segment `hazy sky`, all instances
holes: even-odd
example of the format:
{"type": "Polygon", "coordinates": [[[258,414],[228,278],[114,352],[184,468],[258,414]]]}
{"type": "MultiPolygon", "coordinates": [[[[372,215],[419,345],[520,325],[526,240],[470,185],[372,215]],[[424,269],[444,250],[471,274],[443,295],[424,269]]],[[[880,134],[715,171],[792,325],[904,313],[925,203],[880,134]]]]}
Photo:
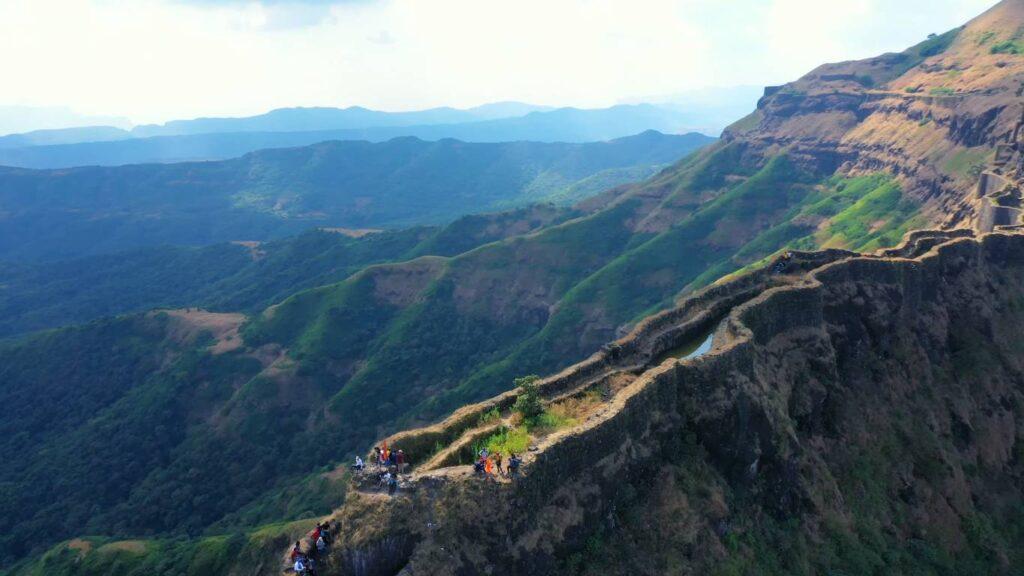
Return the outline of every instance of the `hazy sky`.
{"type": "Polygon", "coordinates": [[[504,0],[0,0],[0,105],[69,106],[81,113],[126,116],[139,123],[202,115],[246,115],[284,106],[344,106],[357,104],[380,109],[412,109],[440,105],[469,106],[500,99],[588,107],[611,105],[618,101],[709,86],[776,84],[793,79],[822,62],[857,58],[900,49],[960,24],[995,3],[990,0],[504,0]]]}

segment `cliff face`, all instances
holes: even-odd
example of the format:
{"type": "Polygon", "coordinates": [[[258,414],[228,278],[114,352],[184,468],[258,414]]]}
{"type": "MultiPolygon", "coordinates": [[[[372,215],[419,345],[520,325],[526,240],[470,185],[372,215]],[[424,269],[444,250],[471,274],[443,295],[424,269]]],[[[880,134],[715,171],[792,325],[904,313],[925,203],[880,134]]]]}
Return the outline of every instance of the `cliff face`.
{"type": "MultiPolygon", "coordinates": [[[[517,482],[484,482],[441,458],[419,466],[395,498],[358,487],[337,515],[343,534],[325,568],[331,574],[393,574],[708,573],[719,570],[813,573],[829,567],[864,573],[931,561],[963,574],[965,565],[989,574],[1021,570],[1024,449],[1024,341],[1018,329],[1024,319],[1024,236],[999,233],[976,238],[945,234],[918,234],[902,249],[875,258],[840,252],[798,256],[790,267],[720,285],[641,325],[636,332],[583,364],[546,381],[549,402],[591,386],[605,386],[614,373],[635,375],[623,385],[608,388],[600,410],[576,425],[538,440],[517,482]],[[661,358],[660,352],[694,335],[723,310],[730,310],[715,332],[713,350],[696,359],[661,358]]],[[[472,406],[437,427],[396,436],[391,444],[414,446],[420,433],[439,444],[438,430],[449,426],[456,437],[473,433],[472,406]]],[[[502,408],[500,397],[478,409],[502,408]]]]}
{"type": "Polygon", "coordinates": [[[838,169],[843,174],[861,174],[884,170],[899,176],[907,192],[924,203],[923,211],[932,223],[948,227],[974,225],[980,210],[972,195],[979,171],[994,155],[997,145],[1013,135],[1022,113],[1020,96],[1024,71],[1020,30],[1024,24],[1024,1],[1006,0],[962,27],[934,37],[903,52],[864,60],[823,65],[793,83],[767,89],[754,114],[726,129],[724,140],[746,144],[754,154],[769,154],[784,148],[808,165],[827,172],[838,169]]]}

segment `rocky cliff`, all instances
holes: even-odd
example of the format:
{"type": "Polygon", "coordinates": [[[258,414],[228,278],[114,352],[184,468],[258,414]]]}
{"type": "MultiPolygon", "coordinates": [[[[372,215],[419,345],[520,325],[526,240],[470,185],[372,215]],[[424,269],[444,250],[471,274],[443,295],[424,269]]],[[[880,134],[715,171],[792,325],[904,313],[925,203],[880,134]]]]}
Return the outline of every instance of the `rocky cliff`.
{"type": "Polygon", "coordinates": [[[643,542],[642,531],[655,531],[670,547],[639,548],[618,553],[621,573],[706,573],[754,555],[764,526],[785,526],[784,545],[809,547],[782,561],[789,573],[841,566],[866,549],[876,554],[878,567],[896,568],[898,561],[882,553],[921,542],[955,560],[968,557],[1001,574],[1021,569],[1021,477],[1024,472],[1024,344],[1018,328],[1024,320],[1024,236],[999,232],[976,237],[963,233],[915,233],[902,248],[876,257],[839,252],[801,254],[758,274],[716,286],[641,324],[632,335],[540,385],[548,404],[595,387],[603,392],[600,407],[575,425],[534,440],[519,480],[482,481],[443,453],[487,426],[478,416],[507,408],[514,392],[461,411],[439,425],[391,437],[391,444],[418,455],[429,444],[441,453],[415,469],[394,498],[357,483],[346,505],[334,515],[343,531],[325,569],[330,574],[549,574],[585,571],[595,538],[643,542]],[[713,349],[699,358],[680,359],[664,353],[717,324],[713,349]],[[835,539],[848,544],[827,559],[814,547],[835,539]],[[670,524],[651,528],[649,518],[671,517],[670,524]],[[648,520],[637,525],[637,507],[648,520]]]}
{"type": "Polygon", "coordinates": [[[899,176],[906,191],[924,203],[924,212],[932,223],[946,227],[967,226],[977,223],[981,210],[972,193],[981,168],[994,158],[997,145],[1015,137],[1022,110],[1020,97],[1024,79],[1021,32],[1024,21],[1024,1],[1006,0],[963,26],[931,38],[903,52],[886,54],[865,60],[823,65],[793,83],[767,89],[755,112],[726,130],[725,140],[745,144],[754,154],[769,154],[782,148],[819,170],[856,174],[885,170],[899,176]]]}

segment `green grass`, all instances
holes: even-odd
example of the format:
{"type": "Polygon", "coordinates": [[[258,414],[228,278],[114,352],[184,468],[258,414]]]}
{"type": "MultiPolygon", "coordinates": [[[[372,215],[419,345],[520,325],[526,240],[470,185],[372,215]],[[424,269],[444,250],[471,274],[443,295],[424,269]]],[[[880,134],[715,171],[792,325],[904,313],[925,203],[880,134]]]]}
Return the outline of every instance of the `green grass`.
{"type": "Polygon", "coordinates": [[[952,88],[943,86],[941,87],[934,87],[929,90],[929,94],[933,96],[947,97],[955,95],[955,90],[952,88]]]}
{"type": "Polygon", "coordinates": [[[71,549],[64,543],[58,544],[34,560],[17,565],[4,574],[8,576],[207,576],[251,569],[252,565],[277,562],[281,553],[293,539],[306,532],[312,527],[312,521],[280,523],[261,526],[248,532],[236,532],[196,538],[182,537],[133,541],[128,544],[107,538],[83,538],[91,548],[87,551],[71,549]]]}
{"type": "MultiPolygon", "coordinates": [[[[490,453],[495,454],[499,453],[507,456],[512,453],[522,454],[529,448],[532,438],[528,429],[526,426],[518,426],[510,429],[506,429],[488,438],[479,445],[482,447],[486,447],[490,453]]],[[[474,449],[474,454],[479,453],[479,447],[474,449]]]]}

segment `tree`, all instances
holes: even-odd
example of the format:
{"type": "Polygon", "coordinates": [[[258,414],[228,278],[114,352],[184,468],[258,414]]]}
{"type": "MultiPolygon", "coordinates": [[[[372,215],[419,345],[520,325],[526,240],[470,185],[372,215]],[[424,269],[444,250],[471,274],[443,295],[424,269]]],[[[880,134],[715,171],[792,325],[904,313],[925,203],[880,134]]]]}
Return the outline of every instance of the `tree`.
{"type": "Polygon", "coordinates": [[[515,386],[521,390],[512,409],[521,415],[524,421],[535,418],[541,414],[544,409],[536,383],[540,378],[536,375],[530,375],[514,379],[515,386]]]}

